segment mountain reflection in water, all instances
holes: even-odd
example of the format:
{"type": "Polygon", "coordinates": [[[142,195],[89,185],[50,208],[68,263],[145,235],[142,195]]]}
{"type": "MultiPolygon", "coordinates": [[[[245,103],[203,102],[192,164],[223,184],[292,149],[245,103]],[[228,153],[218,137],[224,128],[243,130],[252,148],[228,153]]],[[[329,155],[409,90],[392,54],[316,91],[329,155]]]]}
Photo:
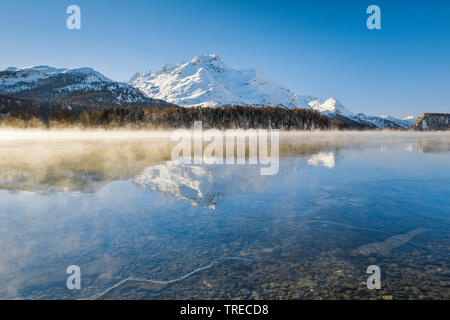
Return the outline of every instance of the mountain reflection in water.
{"type": "Polygon", "coordinates": [[[174,144],[166,139],[63,141],[0,141],[0,298],[71,298],[184,299],[240,298],[245,299],[320,299],[378,298],[385,295],[401,299],[422,297],[440,299],[449,297],[449,253],[450,136],[445,134],[379,134],[288,136],[280,140],[280,163],[278,175],[261,176],[259,165],[191,165],[174,162],[169,158],[174,144]],[[382,265],[383,289],[376,292],[368,291],[364,284],[367,265],[382,265]],[[70,291],[65,287],[67,265],[79,265],[83,273],[82,290],[70,291]]]}

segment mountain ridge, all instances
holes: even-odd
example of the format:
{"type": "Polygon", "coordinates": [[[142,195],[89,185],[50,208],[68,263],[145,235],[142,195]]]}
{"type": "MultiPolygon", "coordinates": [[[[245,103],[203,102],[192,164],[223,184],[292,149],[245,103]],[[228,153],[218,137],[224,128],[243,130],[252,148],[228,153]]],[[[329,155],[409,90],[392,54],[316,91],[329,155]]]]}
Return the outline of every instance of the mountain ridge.
{"type": "Polygon", "coordinates": [[[309,108],[307,99],[292,92],[269,78],[263,73],[255,69],[247,69],[241,70],[230,68],[215,54],[209,55],[199,55],[187,62],[177,64],[167,65],[157,72],[138,73],[133,76],[128,83],[139,89],[151,97],[160,99],[183,106],[201,106],[214,107],[234,105],[263,106],[279,106],[289,108],[309,108]]]}
{"type": "Polygon", "coordinates": [[[157,72],[137,73],[132,77],[128,83],[144,92],[147,96],[160,99],[187,107],[199,106],[216,107],[233,105],[254,106],[278,106],[290,108],[311,108],[334,120],[342,121],[352,128],[363,129],[386,128],[408,128],[415,123],[415,119],[410,120],[400,119],[389,116],[368,116],[362,113],[357,114],[350,111],[334,97],[324,100],[308,95],[298,95],[274,81],[270,79],[261,72],[255,69],[249,69],[239,70],[228,67],[216,54],[209,55],[199,55],[187,62],[166,65],[157,72]]]}
{"type": "Polygon", "coordinates": [[[391,116],[369,116],[362,113],[356,114],[347,109],[335,98],[330,98],[324,101],[319,99],[310,101],[309,104],[314,110],[318,111],[332,119],[342,121],[351,127],[356,128],[389,128],[396,129],[401,128],[406,129],[415,124],[415,117],[410,116],[405,119],[398,119],[391,116]]]}
{"type": "Polygon", "coordinates": [[[90,67],[70,68],[60,68],[43,65],[22,68],[10,67],[0,73],[0,94],[58,103],[65,107],[70,106],[93,106],[97,107],[124,106],[159,107],[197,106],[216,107],[239,105],[259,107],[263,106],[282,107],[292,109],[313,109],[333,120],[338,120],[355,129],[375,129],[380,128],[407,129],[415,125],[417,119],[412,116],[402,119],[386,115],[370,116],[348,110],[340,101],[333,97],[324,100],[308,95],[298,95],[255,69],[245,69],[241,70],[230,68],[215,54],[197,56],[186,62],[166,65],[157,72],[137,73],[127,82],[114,81],[90,67]]]}
{"type": "Polygon", "coordinates": [[[75,104],[79,105],[122,106],[153,104],[158,101],[148,97],[142,92],[126,83],[113,81],[99,72],[90,67],[72,68],[74,69],[62,68],[57,68],[45,65],[21,68],[10,67],[3,71],[0,71],[0,94],[14,96],[20,98],[26,98],[49,101],[54,101],[66,105],[70,105],[75,104]]]}

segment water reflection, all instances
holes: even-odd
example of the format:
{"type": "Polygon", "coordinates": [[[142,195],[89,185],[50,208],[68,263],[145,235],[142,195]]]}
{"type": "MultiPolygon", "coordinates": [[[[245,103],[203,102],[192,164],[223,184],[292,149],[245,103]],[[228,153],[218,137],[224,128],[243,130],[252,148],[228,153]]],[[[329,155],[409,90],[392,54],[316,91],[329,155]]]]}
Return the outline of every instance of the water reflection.
{"type": "Polygon", "coordinates": [[[436,139],[430,138],[428,139],[418,139],[416,140],[416,144],[418,151],[424,153],[446,153],[450,151],[450,141],[447,139],[436,139]]]}
{"type": "Polygon", "coordinates": [[[0,298],[191,298],[266,298],[270,299],[321,298],[375,298],[390,294],[397,298],[448,298],[450,183],[449,139],[445,136],[428,137],[379,137],[362,139],[329,137],[313,140],[284,140],[280,145],[280,170],[276,176],[261,176],[258,165],[183,165],[170,161],[171,144],[161,140],[124,142],[110,141],[29,143],[0,144],[0,298]],[[385,283],[381,291],[371,292],[364,286],[366,267],[371,264],[382,264],[385,283]],[[80,265],[83,274],[82,291],[68,291],[65,285],[67,265],[80,265]]]}
{"type": "MultiPolygon", "coordinates": [[[[0,158],[0,189],[9,190],[24,190],[39,193],[61,192],[69,191],[92,192],[112,181],[133,179],[140,187],[146,187],[166,193],[172,193],[167,188],[183,197],[180,192],[173,189],[190,189],[200,194],[199,190],[195,191],[197,185],[204,183],[208,180],[213,181],[228,177],[231,181],[234,175],[245,172],[247,176],[259,178],[259,165],[245,165],[245,170],[241,170],[241,165],[221,166],[216,168],[212,165],[184,165],[170,161],[171,151],[174,145],[168,141],[147,141],[136,143],[116,143],[91,142],[59,143],[50,143],[0,144],[1,151],[0,158]],[[211,177],[212,172],[223,171],[223,177],[211,177]]],[[[281,160],[291,157],[306,156],[317,154],[320,159],[324,158],[320,150],[342,148],[350,143],[293,143],[287,142],[280,145],[281,160]]],[[[295,165],[282,171],[282,175],[291,170],[295,170],[295,165]]],[[[333,150],[325,153],[329,157],[333,157],[333,150]]],[[[249,178],[233,182],[250,182],[249,178]]],[[[321,159],[318,163],[308,162],[313,165],[321,165],[321,159]]],[[[251,187],[257,187],[258,183],[254,183],[251,187]]]]}
{"type": "Polygon", "coordinates": [[[123,143],[117,144],[113,142],[106,143],[101,141],[95,142],[90,142],[56,142],[0,143],[0,189],[13,190],[23,190],[41,193],[46,193],[58,191],[70,191],[93,192],[108,182],[128,179],[139,173],[148,165],[170,159],[171,143],[157,143],[153,140],[146,143],[123,143]]]}
{"type": "Polygon", "coordinates": [[[334,168],[335,164],[335,153],[333,152],[320,152],[316,155],[311,156],[308,160],[308,164],[316,166],[321,165],[330,168],[334,168]]]}

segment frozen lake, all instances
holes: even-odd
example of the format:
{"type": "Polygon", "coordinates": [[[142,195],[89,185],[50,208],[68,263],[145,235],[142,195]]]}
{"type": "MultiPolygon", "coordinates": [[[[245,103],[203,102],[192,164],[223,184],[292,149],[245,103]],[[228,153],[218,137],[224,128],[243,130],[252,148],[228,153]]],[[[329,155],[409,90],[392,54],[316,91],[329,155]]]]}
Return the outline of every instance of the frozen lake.
{"type": "Polygon", "coordinates": [[[62,135],[43,133],[34,137],[15,133],[2,133],[0,140],[0,299],[251,299],[339,299],[394,298],[450,299],[450,134],[380,133],[333,134],[329,133],[286,135],[280,141],[279,173],[261,177],[258,165],[187,165],[170,161],[171,144],[164,135],[114,133],[114,138],[107,139],[101,134],[82,133],[70,139],[62,135]],[[75,264],[81,268],[81,290],[68,290],[66,268],[75,264]],[[377,264],[381,270],[381,290],[368,290],[366,268],[377,264]]]}

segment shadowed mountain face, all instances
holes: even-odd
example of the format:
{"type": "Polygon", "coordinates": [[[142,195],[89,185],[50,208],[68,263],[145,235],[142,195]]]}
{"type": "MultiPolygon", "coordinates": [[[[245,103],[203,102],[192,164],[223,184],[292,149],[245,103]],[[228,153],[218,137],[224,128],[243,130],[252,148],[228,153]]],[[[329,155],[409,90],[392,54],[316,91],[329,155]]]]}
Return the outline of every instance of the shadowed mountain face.
{"type": "Polygon", "coordinates": [[[450,130],[450,114],[429,113],[425,113],[418,118],[416,123],[413,127],[414,130],[421,131],[435,131],[450,130]]]}

